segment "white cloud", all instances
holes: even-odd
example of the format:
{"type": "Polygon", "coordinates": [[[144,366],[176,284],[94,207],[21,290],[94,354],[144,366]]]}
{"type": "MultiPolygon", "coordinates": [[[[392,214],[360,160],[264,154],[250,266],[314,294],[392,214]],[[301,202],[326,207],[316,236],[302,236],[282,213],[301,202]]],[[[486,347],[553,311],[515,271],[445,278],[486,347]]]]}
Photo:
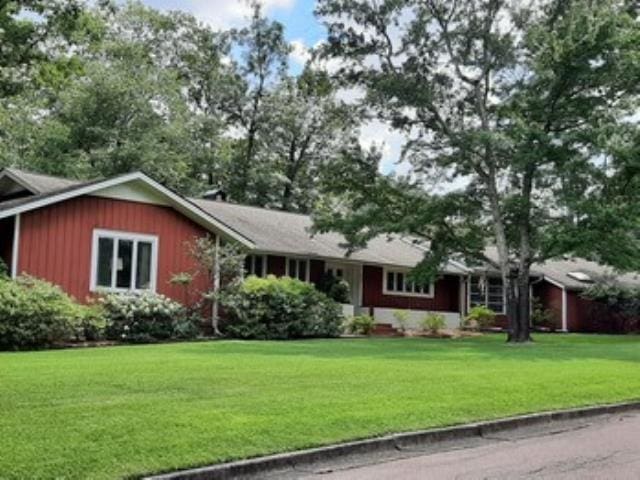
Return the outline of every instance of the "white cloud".
{"type": "Polygon", "coordinates": [[[291,40],[290,44],[292,48],[290,55],[291,60],[298,65],[303,66],[311,59],[311,53],[304,43],[304,41],[300,39],[296,39],[292,41],[291,40]]]}
{"type": "Polygon", "coordinates": [[[403,135],[399,132],[392,129],[389,125],[378,120],[373,120],[364,124],[361,129],[360,142],[364,148],[368,148],[374,146],[382,152],[382,158],[379,168],[382,173],[389,173],[394,172],[398,174],[406,174],[410,171],[411,167],[407,161],[400,162],[401,151],[405,140],[403,135]]]}
{"type": "MultiPolygon", "coordinates": [[[[245,0],[187,0],[180,2],[179,8],[192,13],[200,20],[218,29],[226,29],[244,24],[251,13],[251,7],[249,1],[245,0]]],[[[289,9],[293,7],[296,0],[260,0],[266,14],[275,9],[289,9]]]]}

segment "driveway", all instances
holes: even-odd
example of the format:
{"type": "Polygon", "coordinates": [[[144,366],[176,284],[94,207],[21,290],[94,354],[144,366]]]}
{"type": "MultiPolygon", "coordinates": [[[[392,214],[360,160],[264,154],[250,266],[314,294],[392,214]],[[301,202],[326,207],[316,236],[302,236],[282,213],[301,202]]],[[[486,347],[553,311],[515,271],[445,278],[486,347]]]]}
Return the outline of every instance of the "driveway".
{"type": "Polygon", "coordinates": [[[278,479],[328,480],[368,480],[489,479],[640,479],[640,413],[627,413],[554,423],[550,425],[499,433],[486,437],[428,447],[420,450],[390,453],[385,456],[358,457],[331,464],[319,465],[311,470],[279,472],[278,479]]]}

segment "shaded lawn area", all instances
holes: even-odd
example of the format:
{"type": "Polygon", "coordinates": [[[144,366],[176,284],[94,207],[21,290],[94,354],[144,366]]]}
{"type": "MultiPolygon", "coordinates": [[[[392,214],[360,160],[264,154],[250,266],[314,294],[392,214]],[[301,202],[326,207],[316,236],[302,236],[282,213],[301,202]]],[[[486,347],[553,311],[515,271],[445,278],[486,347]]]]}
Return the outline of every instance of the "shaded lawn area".
{"type": "Polygon", "coordinates": [[[640,398],[640,337],[538,335],[536,345],[517,347],[505,345],[503,335],[455,340],[403,339],[354,339],[283,342],[239,342],[229,341],[0,354],[0,478],[117,478],[199,465],[399,431],[426,428],[550,409],[640,398]]]}

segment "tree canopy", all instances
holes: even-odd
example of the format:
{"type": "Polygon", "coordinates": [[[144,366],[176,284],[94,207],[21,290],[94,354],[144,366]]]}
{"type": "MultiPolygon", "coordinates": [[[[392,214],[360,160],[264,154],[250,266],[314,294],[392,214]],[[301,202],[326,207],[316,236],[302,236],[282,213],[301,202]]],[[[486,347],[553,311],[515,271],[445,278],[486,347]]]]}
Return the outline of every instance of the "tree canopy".
{"type": "Polygon", "coordinates": [[[463,257],[471,263],[479,261],[501,273],[506,287],[511,341],[528,341],[530,265],[564,255],[578,255],[625,269],[640,267],[640,245],[638,241],[638,116],[640,24],[630,1],[553,0],[522,2],[495,0],[379,0],[320,0],[316,11],[326,22],[330,33],[324,55],[340,60],[342,82],[365,91],[364,104],[369,112],[404,134],[403,158],[410,166],[410,174],[404,177],[379,175],[374,165],[377,158],[353,153],[336,157],[336,174],[322,212],[316,216],[318,230],[337,229],[345,233],[354,246],[361,246],[376,234],[387,233],[410,236],[430,247],[415,276],[431,278],[447,258],[463,257]]]}
{"type": "Polygon", "coordinates": [[[246,28],[219,32],[182,12],[161,12],[133,1],[121,5],[103,0],[90,7],[80,2],[12,2],[0,12],[15,48],[0,59],[3,74],[0,101],[0,165],[11,165],[51,174],[87,178],[140,170],[187,194],[198,194],[209,188],[224,188],[233,201],[298,211],[309,211],[317,197],[322,168],[331,148],[350,131],[352,136],[357,127],[349,108],[336,98],[334,80],[309,65],[300,77],[290,74],[289,61],[290,45],[285,39],[282,25],[266,18],[257,2],[246,28]],[[28,55],[20,51],[27,38],[34,44],[28,55]]]}

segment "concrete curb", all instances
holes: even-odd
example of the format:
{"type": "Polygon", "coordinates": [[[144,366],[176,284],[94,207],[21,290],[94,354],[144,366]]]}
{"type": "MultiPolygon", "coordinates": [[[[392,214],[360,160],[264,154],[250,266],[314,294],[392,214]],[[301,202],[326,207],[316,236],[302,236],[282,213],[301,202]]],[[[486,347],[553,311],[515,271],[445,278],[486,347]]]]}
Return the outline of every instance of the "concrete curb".
{"type": "Polygon", "coordinates": [[[395,434],[385,436],[310,449],[249,459],[146,477],[149,480],[226,480],[307,465],[322,461],[334,460],[351,455],[366,454],[397,450],[440,442],[480,437],[496,432],[561,421],[640,410],[640,400],[629,402],[538,413],[443,428],[395,434]]]}

